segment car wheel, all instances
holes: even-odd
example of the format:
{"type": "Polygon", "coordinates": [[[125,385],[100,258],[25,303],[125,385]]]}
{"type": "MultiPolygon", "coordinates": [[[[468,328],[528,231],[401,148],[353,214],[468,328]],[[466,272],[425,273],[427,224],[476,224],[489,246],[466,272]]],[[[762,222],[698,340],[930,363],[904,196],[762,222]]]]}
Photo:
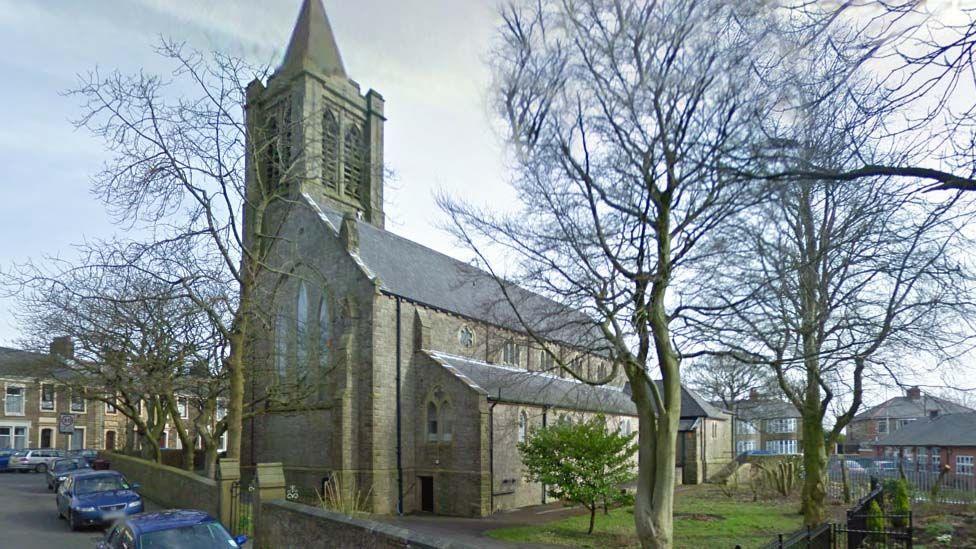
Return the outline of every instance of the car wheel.
{"type": "Polygon", "coordinates": [[[47,465],[43,463],[36,465],[35,471],[38,473],[46,473],[47,469],[47,465]]]}
{"type": "Polygon", "coordinates": [[[22,474],[26,473],[29,471],[26,469],[19,469],[18,472],[22,474]]]}
{"type": "Polygon", "coordinates": [[[74,531],[79,530],[80,526],[76,521],[72,510],[69,508],[68,515],[68,519],[69,525],[71,530],[74,531]]]}
{"type": "Polygon", "coordinates": [[[49,482],[48,484],[48,489],[49,491],[53,491],[53,487],[49,482]]]}

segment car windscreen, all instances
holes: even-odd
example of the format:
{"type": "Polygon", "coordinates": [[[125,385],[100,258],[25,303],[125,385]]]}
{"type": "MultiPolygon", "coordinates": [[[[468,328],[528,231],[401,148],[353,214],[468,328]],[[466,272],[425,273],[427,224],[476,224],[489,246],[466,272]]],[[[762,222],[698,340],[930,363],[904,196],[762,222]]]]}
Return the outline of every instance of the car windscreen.
{"type": "Polygon", "coordinates": [[[0,457],[7,457],[13,455],[14,453],[13,451],[5,450],[0,450],[0,457]]]}
{"type": "Polygon", "coordinates": [[[73,460],[59,460],[54,463],[52,470],[56,472],[75,470],[82,466],[79,463],[73,460]]]}
{"type": "Polygon", "coordinates": [[[18,451],[14,453],[11,455],[14,457],[22,457],[27,456],[28,452],[29,451],[18,451]]]}
{"type": "Polygon", "coordinates": [[[236,544],[227,532],[219,523],[211,522],[145,533],[140,536],[138,545],[139,549],[153,549],[178,547],[182,549],[207,549],[215,547],[236,547],[236,544]]]}
{"type": "Polygon", "coordinates": [[[125,489],[129,489],[129,484],[121,476],[111,475],[99,476],[84,478],[76,478],[74,490],[76,494],[82,494],[125,489]]]}

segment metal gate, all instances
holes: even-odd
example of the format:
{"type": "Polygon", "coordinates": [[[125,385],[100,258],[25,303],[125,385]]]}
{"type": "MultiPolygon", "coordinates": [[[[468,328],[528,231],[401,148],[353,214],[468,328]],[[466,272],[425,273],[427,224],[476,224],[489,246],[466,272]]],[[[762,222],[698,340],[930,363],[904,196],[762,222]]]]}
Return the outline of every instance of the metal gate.
{"type": "Polygon", "coordinates": [[[252,537],[254,528],[253,519],[253,496],[255,488],[253,482],[251,483],[242,485],[241,480],[236,480],[231,485],[231,507],[230,511],[231,517],[231,524],[228,526],[234,536],[243,534],[252,537]]]}

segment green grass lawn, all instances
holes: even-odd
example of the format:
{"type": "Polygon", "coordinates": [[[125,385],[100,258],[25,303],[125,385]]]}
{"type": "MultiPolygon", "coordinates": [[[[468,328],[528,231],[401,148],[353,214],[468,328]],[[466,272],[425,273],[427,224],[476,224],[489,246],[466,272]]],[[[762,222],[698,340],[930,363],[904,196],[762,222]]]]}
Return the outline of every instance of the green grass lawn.
{"type": "MultiPolygon", "coordinates": [[[[745,547],[759,547],[771,541],[776,534],[792,532],[800,528],[803,519],[797,512],[795,502],[788,501],[755,503],[742,498],[728,499],[711,485],[679,490],[675,497],[675,546],[682,548],[733,548],[737,543],[745,547]]],[[[581,547],[632,547],[637,545],[631,506],[612,510],[609,516],[598,513],[593,535],[587,535],[588,515],[580,515],[542,525],[498,529],[487,532],[490,537],[513,542],[554,544],[581,547]]]]}

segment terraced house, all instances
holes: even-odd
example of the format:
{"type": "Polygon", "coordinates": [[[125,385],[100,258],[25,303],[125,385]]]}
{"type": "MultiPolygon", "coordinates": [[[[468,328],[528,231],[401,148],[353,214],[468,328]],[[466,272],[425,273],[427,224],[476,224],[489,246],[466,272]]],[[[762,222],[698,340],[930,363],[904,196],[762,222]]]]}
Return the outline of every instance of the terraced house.
{"type": "Polygon", "coordinates": [[[774,397],[763,396],[753,389],[748,398],[737,401],[733,407],[735,418],[735,454],[756,451],[762,451],[774,454],[802,454],[802,419],[800,413],[793,404],[774,397]]]}
{"type": "Polygon", "coordinates": [[[8,348],[0,348],[0,378],[3,384],[3,405],[0,417],[0,448],[43,448],[76,449],[84,448],[113,449],[122,447],[126,429],[126,418],[110,405],[85,399],[81,392],[66,386],[57,380],[65,377],[51,374],[58,371],[51,368],[61,360],[73,358],[72,342],[67,338],[57,338],[51,343],[49,355],[8,348]],[[70,414],[74,420],[74,427],[71,433],[60,433],[57,420],[61,414],[70,414]]]}
{"type": "MultiPolygon", "coordinates": [[[[557,367],[557,358],[588,378],[606,375],[611,365],[590,344],[599,341],[589,317],[514,286],[503,287],[486,272],[386,231],[383,204],[384,98],[373,89],[363,94],[357,83],[348,77],[320,0],[305,0],[282,64],[267,82],[254,81],[248,88],[248,134],[267,138],[248,170],[248,194],[251,205],[266,200],[270,188],[281,196],[257,218],[255,209],[247,210],[245,238],[267,237],[273,244],[255,298],[267,309],[259,325],[263,332],[248,349],[254,373],[246,392],[251,400],[267,402],[269,412],[246,420],[242,454],[244,471],[261,462],[283,462],[287,481],[309,493],[331,477],[364,496],[374,513],[421,511],[473,517],[546,501],[544,487],[524,481],[517,445],[534,430],[557,421],[578,421],[599,413],[625,434],[637,430],[636,411],[620,377],[605,387],[581,383],[557,367]],[[542,341],[528,336],[522,321],[534,327],[542,341]],[[516,318],[509,300],[518,304],[522,319],[516,318]]],[[[731,423],[729,415],[693,406],[692,396],[682,418],[685,446],[683,478],[697,482],[731,458],[731,423]]]]}

